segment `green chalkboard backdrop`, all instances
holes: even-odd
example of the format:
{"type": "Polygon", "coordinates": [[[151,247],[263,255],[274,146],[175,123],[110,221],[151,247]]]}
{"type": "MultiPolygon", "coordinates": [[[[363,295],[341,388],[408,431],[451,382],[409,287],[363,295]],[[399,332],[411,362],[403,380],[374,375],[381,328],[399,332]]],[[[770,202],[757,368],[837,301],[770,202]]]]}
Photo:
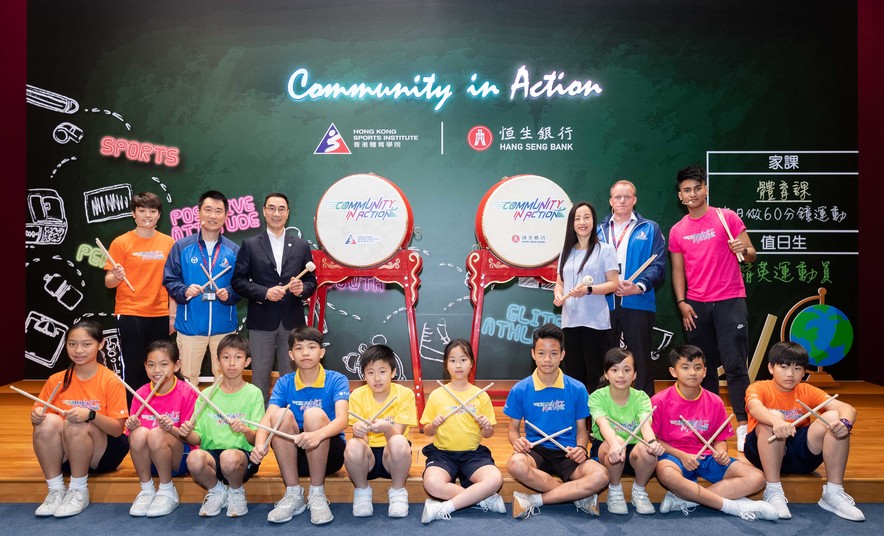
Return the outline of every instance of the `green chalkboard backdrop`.
{"type": "MultiPolygon", "coordinates": [[[[412,205],[416,229],[408,245],[423,257],[417,317],[424,376],[441,377],[440,353],[448,337],[469,338],[473,310],[465,283],[465,258],[476,246],[475,215],[483,194],[502,177],[531,172],[556,182],[574,202],[587,199],[605,214],[611,182],[626,177],[638,186],[637,210],[667,231],[684,213],[675,195],[675,171],[693,162],[710,167],[710,204],[731,207],[742,215],[760,255],[756,263],[744,267],[750,314],[750,346],[754,348],[767,313],[779,316],[774,342],[790,307],[826,288],[825,304],[841,310],[857,332],[857,124],[856,7],[852,2],[808,1],[453,1],[242,1],[137,2],[32,0],[28,10],[28,171],[26,377],[39,378],[68,365],[59,337],[74,320],[92,314],[113,331],[113,294],[103,286],[102,259],[93,239],[106,243],[132,227],[127,196],[149,189],[165,199],[161,230],[177,238],[195,232],[193,208],[201,191],[219,188],[233,201],[226,235],[237,242],[264,229],[260,209],[265,193],[279,189],[291,198],[290,224],[318,249],[313,219],[321,195],[338,179],[356,173],[376,173],[397,184],[412,205]],[[316,154],[329,146],[330,129],[340,133],[339,154],[316,154]],[[476,126],[486,126],[486,147],[467,135],[476,126]]],[[[327,366],[357,378],[351,368],[365,344],[386,341],[400,355],[406,377],[412,377],[402,289],[368,280],[352,280],[329,291],[327,366]]],[[[558,318],[551,292],[530,279],[491,288],[486,296],[477,376],[486,379],[521,378],[532,369],[527,341],[538,321],[558,318]]],[[[656,345],[684,341],[668,278],[658,296],[656,345]]],[[[842,344],[843,359],[825,368],[838,379],[856,379],[858,356],[842,344]]],[[[656,377],[666,378],[665,356],[656,362],[656,377]]],[[[805,318],[796,332],[817,329],[805,318]]],[[[846,338],[842,321],[835,342],[846,338]]]]}

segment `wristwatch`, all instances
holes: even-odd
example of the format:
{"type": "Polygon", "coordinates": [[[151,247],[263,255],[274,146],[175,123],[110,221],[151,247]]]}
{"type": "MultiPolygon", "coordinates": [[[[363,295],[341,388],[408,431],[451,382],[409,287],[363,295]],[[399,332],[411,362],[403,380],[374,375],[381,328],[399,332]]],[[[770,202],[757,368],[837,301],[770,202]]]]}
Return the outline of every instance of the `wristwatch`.
{"type": "Polygon", "coordinates": [[[87,419],[84,421],[87,423],[93,421],[96,417],[96,411],[94,410],[89,410],[89,413],[87,419]]]}

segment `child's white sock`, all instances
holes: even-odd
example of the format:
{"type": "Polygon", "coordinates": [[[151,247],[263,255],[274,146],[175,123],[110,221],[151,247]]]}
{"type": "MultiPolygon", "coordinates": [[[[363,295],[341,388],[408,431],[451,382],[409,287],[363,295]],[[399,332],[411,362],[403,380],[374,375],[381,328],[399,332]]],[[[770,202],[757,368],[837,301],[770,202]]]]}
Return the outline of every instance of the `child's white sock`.
{"type": "Polygon", "coordinates": [[[324,485],[317,486],[311,485],[310,486],[309,491],[309,495],[310,497],[317,496],[325,496],[324,487],[324,485]]]}
{"type": "Polygon", "coordinates": [[[834,493],[843,492],[844,490],[843,485],[836,484],[829,482],[827,482],[825,486],[825,492],[828,493],[834,493]]]}
{"type": "Polygon", "coordinates": [[[303,497],[303,489],[299,484],[294,486],[286,486],[286,495],[291,495],[299,497],[303,497]]]}
{"type": "Polygon", "coordinates": [[[609,485],[609,490],[618,491],[622,491],[622,483],[616,485],[610,484],[609,485]]]}
{"type": "Polygon", "coordinates": [[[723,498],[723,505],[721,511],[727,514],[731,515],[740,516],[740,508],[738,503],[734,500],[723,498]]]}
{"type": "Polygon", "coordinates": [[[766,490],[782,493],[783,493],[782,483],[780,482],[767,482],[766,485],[766,490]]]}
{"type": "Polygon", "coordinates": [[[170,491],[174,489],[174,485],[172,481],[170,480],[170,481],[165,483],[161,482],[160,482],[159,486],[159,490],[162,491],[170,491]]]}
{"type": "Polygon", "coordinates": [[[638,483],[633,482],[632,489],[632,493],[639,492],[645,492],[645,487],[637,484],[638,483]]]}
{"type": "Polygon", "coordinates": [[[210,489],[209,490],[210,492],[215,491],[213,492],[219,493],[223,492],[226,488],[222,481],[219,480],[215,483],[217,484],[210,489]]]}
{"type": "Polygon", "coordinates": [[[63,475],[57,475],[59,476],[46,480],[47,484],[49,490],[57,490],[64,491],[65,488],[63,475]]]}
{"type": "Polygon", "coordinates": [[[539,507],[543,506],[543,500],[541,494],[533,494],[531,495],[530,496],[531,500],[534,505],[534,506],[539,507]]]}
{"type": "Polygon", "coordinates": [[[451,500],[447,500],[442,503],[442,513],[445,514],[450,514],[455,511],[455,508],[451,500]]]}
{"type": "Polygon", "coordinates": [[[141,489],[143,491],[153,491],[155,490],[154,486],[154,482],[151,480],[148,481],[140,483],[141,489]]]}
{"type": "Polygon", "coordinates": [[[81,477],[71,477],[70,482],[70,489],[87,489],[87,485],[88,475],[81,477]]]}

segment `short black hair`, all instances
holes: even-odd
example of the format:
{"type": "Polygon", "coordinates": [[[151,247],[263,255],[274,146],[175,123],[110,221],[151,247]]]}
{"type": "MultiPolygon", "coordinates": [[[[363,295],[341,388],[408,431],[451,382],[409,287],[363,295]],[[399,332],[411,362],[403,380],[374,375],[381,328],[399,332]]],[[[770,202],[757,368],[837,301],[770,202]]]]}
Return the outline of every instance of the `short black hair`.
{"type": "Polygon", "coordinates": [[[677,173],[676,182],[677,180],[677,190],[680,190],[680,187],[683,181],[688,180],[695,180],[703,184],[707,184],[707,174],[705,169],[698,165],[693,165],[680,169],[677,173]]]}
{"type": "Polygon", "coordinates": [[[689,345],[681,345],[674,348],[669,354],[669,360],[670,366],[674,368],[680,358],[684,358],[690,362],[696,359],[701,359],[705,367],[706,364],[706,357],[702,350],[697,346],[687,344],[689,345]]]}
{"type": "Polygon", "coordinates": [[[140,208],[154,209],[161,211],[162,207],[162,203],[159,197],[154,193],[145,191],[137,194],[132,195],[130,202],[131,202],[132,210],[134,212],[136,208],[142,207],[140,208]]]}
{"type": "Polygon", "coordinates": [[[806,349],[800,344],[790,341],[781,341],[774,344],[769,351],[768,356],[768,360],[771,365],[798,365],[807,368],[809,361],[809,355],[806,349]]]}
{"type": "Polygon", "coordinates": [[[223,350],[229,348],[243,351],[247,357],[251,357],[250,349],[248,340],[244,337],[236,333],[231,333],[222,338],[218,345],[216,352],[220,360],[220,355],[223,350]]]}
{"type": "Polygon", "coordinates": [[[537,343],[541,339],[554,339],[558,341],[561,348],[564,348],[564,337],[563,330],[558,326],[552,323],[547,323],[534,330],[532,339],[532,348],[535,348],[537,343]]]}
{"type": "Polygon", "coordinates": [[[366,349],[362,354],[360,358],[360,367],[363,373],[363,375],[367,365],[379,361],[386,363],[391,369],[391,371],[396,371],[397,369],[396,357],[394,352],[389,346],[381,344],[374,344],[366,349]]]}
{"type": "Polygon", "coordinates": [[[203,202],[207,199],[213,199],[222,202],[226,213],[229,209],[228,198],[222,193],[216,190],[209,190],[200,195],[198,202],[198,207],[202,209],[203,202]]]}
{"type": "Polygon", "coordinates": [[[285,201],[287,209],[289,205],[289,201],[286,195],[282,193],[278,192],[270,192],[265,197],[263,206],[266,207],[267,203],[270,198],[275,197],[281,198],[285,201]]]}
{"type": "Polygon", "coordinates": [[[324,338],[322,332],[313,326],[301,326],[293,329],[289,334],[288,340],[289,348],[292,349],[296,342],[306,341],[315,342],[321,346],[323,345],[324,338]]]}

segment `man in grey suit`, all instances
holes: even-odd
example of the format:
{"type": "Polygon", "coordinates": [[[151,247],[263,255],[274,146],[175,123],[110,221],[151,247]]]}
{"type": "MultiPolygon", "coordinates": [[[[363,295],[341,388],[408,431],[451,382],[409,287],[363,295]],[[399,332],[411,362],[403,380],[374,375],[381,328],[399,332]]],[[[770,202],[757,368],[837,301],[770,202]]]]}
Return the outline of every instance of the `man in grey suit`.
{"type": "Polygon", "coordinates": [[[283,193],[271,192],[265,198],[263,209],[267,230],[245,240],[242,244],[235,264],[232,285],[238,294],[248,299],[247,323],[252,359],[252,383],[262,390],[266,404],[270,393],[270,379],[275,357],[280,376],[293,371],[292,362],[289,356],[288,333],[296,327],[305,325],[305,318],[303,300],[312,295],[316,288],[316,279],[313,273],[308,271],[301,279],[294,279],[313,258],[307,242],[287,232],[285,227],[289,216],[288,198],[283,193]]]}

